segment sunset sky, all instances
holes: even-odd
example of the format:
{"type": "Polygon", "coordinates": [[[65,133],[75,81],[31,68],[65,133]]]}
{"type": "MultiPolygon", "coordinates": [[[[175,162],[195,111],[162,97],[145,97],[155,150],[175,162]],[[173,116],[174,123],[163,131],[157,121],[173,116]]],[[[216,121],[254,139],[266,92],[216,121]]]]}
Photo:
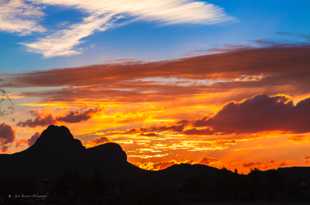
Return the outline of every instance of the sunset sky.
{"type": "Polygon", "coordinates": [[[253,168],[266,169],[290,166],[310,166],[310,2],[306,0],[263,0],[259,1],[239,0],[235,1],[221,0],[112,0],[0,0],[0,153],[12,153],[23,150],[32,145],[46,127],[53,124],[66,126],[88,147],[108,142],[120,143],[127,154],[129,161],[143,168],[159,170],[175,163],[199,163],[221,168],[237,169],[244,174],[253,168]]]}

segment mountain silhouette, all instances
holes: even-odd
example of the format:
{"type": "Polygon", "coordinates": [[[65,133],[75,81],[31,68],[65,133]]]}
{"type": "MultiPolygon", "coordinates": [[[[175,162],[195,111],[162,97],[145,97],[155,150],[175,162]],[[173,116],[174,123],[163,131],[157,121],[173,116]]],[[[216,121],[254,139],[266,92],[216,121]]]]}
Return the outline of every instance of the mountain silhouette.
{"type": "Polygon", "coordinates": [[[127,155],[118,144],[113,143],[109,143],[86,149],[79,140],[74,138],[69,129],[63,126],[60,127],[56,126],[49,126],[41,135],[33,145],[24,151],[10,155],[0,155],[0,164],[4,167],[2,176],[18,178],[23,177],[37,177],[37,176],[49,178],[59,177],[65,170],[72,170],[80,172],[79,174],[86,174],[93,169],[100,169],[104,168],[109,170],[114,169],[113,171],[120,171],[117,169],[131,169],[135,167],[127,162],[127,155]]]}
{"type": "Polygon", "coordinates": [[[191,204],[207,202],[270,201],[310,201],[310,168],[300,167],[263,171],[255,170],[247,175],[240,175],[224,169],[218,169],[203,165],[190,165],[186,164],[174,165],[166,169],[158,171],[149,171],[141,169],[127,161],[127,155],[119,144],[108,143],[90,148],[85,148],[79,140],[74,138],[69,129],[65,127],[49,126],[31,147],[19,153],[0,155],[0,165],[1,169],[0,180],[0,202],[11,204],[25,203],[32,204],[67,204],[69,200],[71,204],[191,204]],[[43,199],[37,196],[45,196],[43,199]]]}

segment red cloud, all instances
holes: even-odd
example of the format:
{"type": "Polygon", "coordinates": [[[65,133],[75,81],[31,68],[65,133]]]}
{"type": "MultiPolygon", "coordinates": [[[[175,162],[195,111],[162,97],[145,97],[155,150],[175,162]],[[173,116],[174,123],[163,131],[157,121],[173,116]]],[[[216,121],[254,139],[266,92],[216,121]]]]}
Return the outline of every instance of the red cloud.
{"type": "Polygon", "coordinates": [[[0,125],[0,147],[2,151],[6,151],[8,145],[12,143],[14,141],[15,137],[15,133],[12,127],[11,126],[4,123],[3,123],[1,124],[0,125]]]}
{"type": "Polygon", "coordinates": [[[36,133],[30,137],[27,141],[28,145],[30,146],[34,144],[35,144],[35,143],[40,136],[40,133],[36,132],[38,133],[36,133]]]}

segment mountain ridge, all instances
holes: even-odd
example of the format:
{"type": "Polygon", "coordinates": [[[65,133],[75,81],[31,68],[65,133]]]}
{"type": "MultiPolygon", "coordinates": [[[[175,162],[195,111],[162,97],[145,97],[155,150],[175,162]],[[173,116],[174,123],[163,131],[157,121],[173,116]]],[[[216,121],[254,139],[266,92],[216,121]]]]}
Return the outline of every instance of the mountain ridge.
{"type": "MultiPolygon", "coordinates": [[[[0,155],[1,172],[0,177],[0,199],[11,201],[6,197],[12,194],[22,194],[44,193],[48,194],[46,203],[55,200],[62,203],[72,201],[71,194],[78,198],[71,204],[89,204],[94,199],[103,202],[99,204],[185,204],[199,201],[206,202],[214,201],[218,202],[235,200],[240,201],[254,201],[258,200],[275,201],[284,201],[288,200],[299,201],[310,201],[310,167],[295,167],[263,171],[255,170],[247,175],[240,175],[225,169],[219,169],[203,165],[196,165],[184,164],[174,165],[163,170],[155,171],[144,170],[128,162],[126,153],[119,144],[108,143],[89,148],[85,148],[79,140],[74,138],[69,129],[65,127],[49,126],[31,147],[21,152],[8,155],[0,155]]],[[[43,204],[33,199],[31,204],[43,204]]]]}

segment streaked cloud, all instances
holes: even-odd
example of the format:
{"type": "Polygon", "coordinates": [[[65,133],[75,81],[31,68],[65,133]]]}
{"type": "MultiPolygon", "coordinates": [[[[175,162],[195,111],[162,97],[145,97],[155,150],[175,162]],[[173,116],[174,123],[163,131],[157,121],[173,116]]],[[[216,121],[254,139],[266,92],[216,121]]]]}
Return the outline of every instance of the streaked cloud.
{"type": "Polygon", "coordinates": [[[104,14],[108,13],[113,14],[123,14],[132,16],[142,20],[157,21],[168,24],[187,23],[216,23],[225,20],[229,18],[222,9],[214,5],[202,1],[194,0],[146,0],[142,1],[136,0],[117,0],[113,1],[105,0],[91,0],[86,2],[82,0],[74,0],[70,1],[58,0],[35,0],[35,2],[44,4],[62,6],[73,7],[84,10],[89,13],[99,13],[104,14]]]}
{"type": "Polygon", "coordinates": [[[143,1],[135,0],[116,0],[112,1],[104,0],[92,0],[87,2],[80,0],[65,1],[61,0],[32,0],[37,4],[74,8],[82,11],[88,14],[88,16],[84,18],[82,22],[70,25],[65,29],[57,31],[36,41],[28,43],[24,43],[28,50],[34,52],[42,54],[44,57],[67,56],[79,54],[81,52],[78,46],[81,42],[81,40],[91,35],[97,31],[105,31],[114,27],[120,26],[124,24],[124,22],[118,22],[119,18],[131,21],[137,21],[141,20],[146,21],[152,21],[164,24],[214,24],[232,19],[220,8],[212,4],[200,1],[192,0],[147,0],[143,1]]]}
{"type": "Polygon", "coordinates": [[[310,49],[308,45],[276,46],[257,48],[243,48],[216,54],[166,61],[146,63],[132,63],[110,64],[67,69],[62,69],[13,75],[7,77],[0,85],[4,87],[52,87],[58,89],[53,89],[25,91],[22,95],[30,97],[40,97],[49,102],[56,101],[68,101],[72,102],[78,99],[104,101],[110,100],[115,102],[152,101],[163,101],[177,97],[198,95],[217,94],[231,92],[238,88],[238,99],[250,97],[259,92],[270,95],[281,93],[292,95],[299,95],[306,94],[310,86],[308,65],[310,65],[310,49]]]}
{"type": "Polygon", "coordinates": [[[108,29],[112,26],[111,22],[113,18],[113,15],[109,14],[107,15],[94,15],[84,18],[82,23],[75,24],[66,29],[58,31],[41,39],[38,41],[30,43],[24,43],[28,50],[33,52],[42,54],[45,57],[68,56],[79,54],[81,52],[74,47],[79,44],[80,44],[82,39],[91,35],[96,31],[103,31],[108,29]]]}

